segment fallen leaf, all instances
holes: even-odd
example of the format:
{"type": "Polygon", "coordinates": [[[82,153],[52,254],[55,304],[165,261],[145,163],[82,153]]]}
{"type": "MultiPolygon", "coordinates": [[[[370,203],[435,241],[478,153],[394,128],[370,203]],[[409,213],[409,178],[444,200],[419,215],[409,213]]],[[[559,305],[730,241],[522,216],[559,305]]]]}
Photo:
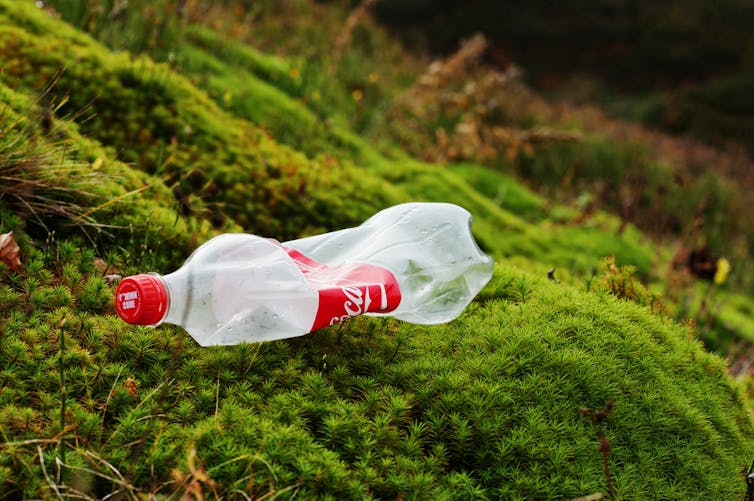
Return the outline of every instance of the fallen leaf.
{"type": "Polygon", "coordinates": [[[139,399],[138,392],[138,385],[134,377],[131,376],[126,379],[123,384],[123,388],[135,399],[139,399]]]}
{"type": "Polygon", "coordinates": [[[729,274],[731,270],[731,266],[729,261],[725,258],[720,258],[717,262],[716,271],[714,275],[714,282],[716,285],[720,285],[724,283],[729,274]]]}
{"type": "Polygon", "coordinates": [[[13,236],[13,231],[0,235],[0,262],[4,263],[13,271],[17,270],[22,265],[19,257],[19,251],[20,249],[13,236]]]}
{"type": "Polygon", "coordinates": [[[109,266],[103,259],[99,258],[95,258],[92,263],[95,268],[99,273],[103,275],[106,274],[109,269],[109,266]]]}
{"type": "Polygon", "coordinates": [[[122,275],[116,274],[107,274],[102,278],[106,281],[105,282],[111,285],[116,283],[120,281],[122,279],[122,275]]]}
{"type": "Polygon", "coordinates": [[[101,275],[105,275],[114,274],[119,275],[123,273],[113,265],[100,258],[95,258],[92,263],[95,268],[101,275]]]}

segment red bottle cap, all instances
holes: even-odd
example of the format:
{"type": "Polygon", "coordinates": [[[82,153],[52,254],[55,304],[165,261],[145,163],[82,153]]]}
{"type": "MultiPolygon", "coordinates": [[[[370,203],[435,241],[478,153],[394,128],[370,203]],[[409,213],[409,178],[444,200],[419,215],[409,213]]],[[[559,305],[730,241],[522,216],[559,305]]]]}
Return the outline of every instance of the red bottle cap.
{"type": "Polygon", "coordinates": [[[163,318],[166,312],[168,303],[168,293],[165,284],[158,276],[143,274],[127,277],[122,280],[117,288],[115,300],[117,313],[123,320],[130,324],[141,325],[153,325],[159,323],[163,318]]]}

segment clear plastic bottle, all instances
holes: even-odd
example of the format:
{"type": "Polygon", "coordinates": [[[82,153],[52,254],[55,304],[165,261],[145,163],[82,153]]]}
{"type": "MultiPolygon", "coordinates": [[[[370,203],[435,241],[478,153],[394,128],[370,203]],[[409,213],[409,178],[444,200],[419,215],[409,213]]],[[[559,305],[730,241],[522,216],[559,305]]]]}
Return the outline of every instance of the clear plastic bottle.
{"type": "Polygon", "coordinates": [[[116,292],[116,309],[123,319],[131,324],[158,325],[164,322],[182,326],[201,346],[238,344],[299,336],[357,315],[389,315],[404,321],[423,324],[443,323],[456,318],[489,280],[492,274],[493,262],[477,246],[470,231],[471,215],[462,207],[441,203],[407,203],[383,210],[356,227],[282,243],[248,234],[223,234],[198,247],[180,269],[168,275],[145,274],[124,278],[116,292]]]}

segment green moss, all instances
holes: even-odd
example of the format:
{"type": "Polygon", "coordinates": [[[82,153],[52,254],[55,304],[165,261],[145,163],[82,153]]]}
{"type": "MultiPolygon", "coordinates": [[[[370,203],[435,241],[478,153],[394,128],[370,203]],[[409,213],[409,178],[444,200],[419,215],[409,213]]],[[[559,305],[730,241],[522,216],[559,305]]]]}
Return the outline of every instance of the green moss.
{"type": "Polygon", "coordinates": [[[361,165],[367,166],[386,165],[386,159],[361,137],[349,131],[337,117],[339,110],[330,108],[322,101],[320,89],[312,82],[304,82],[299,68],[277,58],[265,59],[263,55],[241,43],[200,27],[189,27],[187,31],[187,42],[178,47],[176,56],[180,71],[193,79],[201,82],[218,105],[234,115],[251,121],[261,127],[278,141],[313,156],[325,153],[343,158],[348,158],[361,165]]]}
{"type": "MultiPolygon", "coordinates": [[[[296,68],[284,59],[263,53],[247,45],[227,37],[223,37],[217,32],[210,30],[205,27],[192,25],[187,27],[184,33],[187,39],[201,48],[204,56],[215,54],[223,58],[224,62],[231,63],[236,70],[242,68],[293,97],[301,97],[302,84],[299,77],[296,77],[296,68]]],[[[196,63],[192,60],[188,60],[184,63],[191,65],[196,63]]]]}
{"type": "Polygon", "coordinates": [[[530,222],[539,222],[546,218],[547,206],[545,199],[527,189],[519,182],[507,175],[478,165],[465,164],[452,165],[452,171],[466,180],[476,189],[485,196],[498,204],[503,208],[520,216],[530,222]]]}
{"type": "MultiPolygon", "coordinates": [[[[511,498],[570,498],[606,489],[596,437],[577,409],[582,406],[597,408],[612,400],[616,413],[603,425],[611,444],[610,468],[619,497],[678,497],[715,492],[727,498],[743,492],[738,473],[746,465],[753,436],[749,419],[720,359],[709,354],[681,328],[639,306],[604,295],[582,292],[499,265],[488,292],[456,322],[431,328],[365,318],[290,341],[201,350],[176,328],[126,328],[109,316],[89,316],[83,303],[74,311],[56,310],[5,317],[0,353],[6,367],[0,399],[0,424],[7,443],[1,466],[13,476],[4,480],[5,491],[38,496],[47,491],[35,446],[22,445],[25,438],[55,435],[58,421],[56,362],[57,335],[66,333],[64,372],[69,411],[66,419],[78,424],[64,438],[68,466],[87,455],[108,460],[138,493],[174,478],[176,494],[197,478],[205,492],[229,493],[238,488],[257,495],[298,491],[297,496],[360,499],[368,492],[375,497],[457,498],[472,495],[511,498]]],[[[85,492],[102,497],[117,487],[115,483],[103,481],[88,486],[85,492]]],[[[90,462],[88,468],[114,478],[113,470],[90,462]]],[[[45,446],[47,466],[52,466],[54,451],[45,446]]],[[[78,289],[88,295],[92,277],[78,289]]]]}
{"type": "Polygon", "coordinates": [[[132,168],[113,158],[112,153],[90,138],[83,137],[76,124],[63,120],[55,120],[49,132],[42,133],[42,127],[29,119],[42,114],[39,104],[0,83],[0,94],[8,104],[0,117],[0,123],[4,128],[2,138],[2,162],[7,176],[19,165],[24,166],[29,186],[17,189],[5,202],[25,217],[24,223],[11,215],[3,218],[3,230],[22,230],[18,237],[23,240],[25,230],[41,240],[56,232],[65,235],[76,233],[88,242],[97,244],[103,252],[116,245],[123,250],[131,264],[153,254],[150,264],[159,268],[177,265],[194,246],[210,235],[210,223],[195,217],[182,217],[177,213],[175,198],[159,179],[132,168]]]}
{"type": "Polygon", "coordinates": [[[145,58],[133,59],[126,55],[111,55],[93,41],[61,40],[50,34],[39,36],[15,27],[4,26],[0,32],[0,56],[8,62],[7,81],[18,89],[34,90],[51,80],[59,69],[66,68],[57,81],[54,92],[67,95],[68,101],[57,111],[62,117],[69,113],[80,122],[81,132],[116,150],[121,157],[147,173],[160,176],[173,189],[182,215],[208,214],[222,226],[226,216],[250,231],[283,239],[294,237],[309,224],[331,228],[353,224],[367,217],[374,207],[380,207],[396,201],[390,189],[363,189],[363,185],[381,185],[380,179],[366,172],[356,171],[347,164],[329,157],[318,160],[311,160],[267,137],[263,131],[224,112],[203,93],[165,66],[155,64],[145,58]],[[368,205],[363,205],[364,197],[370,197],[368,205]]]}
{"type": "MultiPolygon", "coordinates": [[[[180,70],[204,81],[203,85],[221,106],[238,116],[247,118],[258,124],[282,142],[286,144],[295,145],[310,141],[326,132],[326,125],[319,121],[317,116],[301,103],[293,99],[280,88],[261,79],[254,74],[252,68],[248,71],[238,71],[245,66],[223,62],[204,49],[187,45],[180,48],[179,56],[183,62],[180,70]]],[[[323,146],[319,145],[319,152],[323,151],[323,146]]]]}

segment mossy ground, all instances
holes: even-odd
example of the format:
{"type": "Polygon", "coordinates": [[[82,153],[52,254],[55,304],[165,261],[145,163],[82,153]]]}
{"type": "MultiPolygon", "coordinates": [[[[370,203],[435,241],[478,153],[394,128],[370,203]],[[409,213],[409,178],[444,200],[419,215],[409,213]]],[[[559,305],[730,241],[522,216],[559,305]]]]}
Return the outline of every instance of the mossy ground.
{"type": "MultiPolygon", "coordinates": [[[[7,105],[0,114],[0,167],[26,156],[39,174],[48,165],[70,165],[71,173],[85,171],[97,180],[64,193],[79,217],[29,211],[0,196],[0,234],[13,230],[21,243],[21,270],[0,266],[0,498],[121,495],[126,498],[199,496],[352,499],[567,499],[608,490],[597,430],[578,410],[614,404],[614,412],[600,427],[610,442],[607,465],[616,496],[627,499],[733,498],[746,490],[741,473],[751,461],[754,433],[741,393],[721,358],[706,351],[690,329],[644,305],[641,286],[612,287],[603,259],[613,255],[619,265],[634,265],[638,278],[655,281],[668,258],[634,227],[600,211],[582,219],[580,212],[525,189],[514,175],[469,163],[446,165],[418,162],[394,145],[376,147],[361,134],[379,114],[374,109],[353,123],[343,117],[359,109],[352,93],[339,87],[317,105],[301,75],[318,82],[328,74],[255,51],[196,25],[186,30],[180,69],[153,62],[148,56],[113,52],[29,2],[0,1],[0,94],[7,105]],[[447,201],[464,206],[475,216],[474,235],[497,262],[493,280],[460,319],[443,326],[420,327],[391,320],[360,318],[298,339],[237,347],[200,348],[179,327],[128,327],[113,314],[111,273],[174,270],[198,243],[220,231],[247,231],[282,240],[356,224],[383,207],[408,200],[447,201]],[[347,103],[329,112],[326,105],[347,103]],[[546,278],[554,266],[556,281],[546,278]]],[[[746,297],[731,294],[729,317],[745,328],[746,297]]],[[[28,194],[49,197],[57,192],[42,182],[28,194]]],[[[635,280],[625,269],[617,267],[611,279],[635,280]]],[[[603,143],[594,155],[610,155],[603,143]]]]}
{"type": "Polygon", "coordinates": [[[119,488],[130,495],[152,492],[168,495],[188,492],[190,481],[230,497],[236,489],[258,496],[273,492],[346,499],[410,497],[428,499],[506,498],[521,499],[569,498],[606,489],[596,432],[578,411],[580,407],[600,408],[611,400],[616,410],[604,425],[610,444],[609,466],[618,497],[628,499],[697,497],[714,491],[726,499],[741,491],[742,483],[736,472],[746,464],[752,436],[748,416],[721,359],[710,354],[681,327],[638,306],[606,294],[588,293],[499,264],[491,285],[458,321],[442,326],[422,327],[381,319],[359,319],[291,341],[224,348],[200,349],[179,328],[125,328],[110,313],[110,289],[89,265],[91,257],[62,244],[67,276],[48,273],[60,264],[40,253],[30,257],[25,274],[4,274],[3,306],[6,315],[0,349],[5,362],[0,407],[4,444],[2,485],[9,495],[37,496],[51,488],[40,467],[42,460],[62,490],[75,488],[99,497],[119,488]],[[61,366],[58,354],[61,336],[66,344],[61,366]]]}

